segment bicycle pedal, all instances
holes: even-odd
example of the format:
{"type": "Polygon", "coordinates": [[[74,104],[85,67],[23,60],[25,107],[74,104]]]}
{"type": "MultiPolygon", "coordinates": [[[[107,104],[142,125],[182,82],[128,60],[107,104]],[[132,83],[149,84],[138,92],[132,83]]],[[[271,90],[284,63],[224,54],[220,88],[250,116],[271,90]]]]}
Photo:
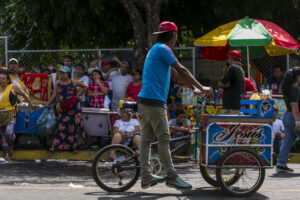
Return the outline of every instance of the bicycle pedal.
{"type": "Polygon", "coordinates": [[[142,189],[146,189],[151,187],[157,185],[157,183],[152,183],[146,186],[142,186],[142,189]]]}
{"type": "Polygon", "coordinates": [[[180,190],[183,195],[190,195],[192,191],[192,189],[182,189],[184,190],[180,190]]]}
{"type": "Polygon", "coordinates": [[[119,186],[122,186],[123,184],[121,179],[118,183],[119,186]]]}

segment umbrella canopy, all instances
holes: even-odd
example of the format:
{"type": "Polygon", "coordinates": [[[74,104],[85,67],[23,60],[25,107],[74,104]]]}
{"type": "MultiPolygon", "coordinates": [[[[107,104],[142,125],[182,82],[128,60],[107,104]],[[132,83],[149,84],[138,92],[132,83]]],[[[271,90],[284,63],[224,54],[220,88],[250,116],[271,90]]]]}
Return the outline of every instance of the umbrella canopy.
{"type": "Polygon", "coordinates": [[[242,59],[249,58],[255,58],[264,56],[266,52],[269,56],[277,56],[284,55],[295,52],[299,49],[299,43],[280,27],[272,22],[256,19],[251,19],[247,17],[243,19],[234,21],[218,27],[195,41],[194,45],[199,47],[198,49],[201,55],[204,59],[221,61],[226,60],[229,51],[234,50],[239,50],[242,54],[242,59]],[[247,47],[248,49],[248,53],[249,57],[247,57],[247,47]]]}

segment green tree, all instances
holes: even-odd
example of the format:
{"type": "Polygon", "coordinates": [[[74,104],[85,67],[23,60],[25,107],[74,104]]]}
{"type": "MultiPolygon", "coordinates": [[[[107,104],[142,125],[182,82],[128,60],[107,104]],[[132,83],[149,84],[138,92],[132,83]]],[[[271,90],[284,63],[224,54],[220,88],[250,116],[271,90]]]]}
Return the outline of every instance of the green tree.
{"type": "Polygon", "coordinates": [[[70,0],[66,1],[56,0],[10,0],[10,1],[0,1],[0,21],[1,25],[0,32],[3,35],[8,35],[10,48],[32,49],[75,48],[117,47],[126,46],[132,38],[131,34],[132,28],[127,15],[119,1],[115,0],[108,1],[106,0],[70,0]]]}

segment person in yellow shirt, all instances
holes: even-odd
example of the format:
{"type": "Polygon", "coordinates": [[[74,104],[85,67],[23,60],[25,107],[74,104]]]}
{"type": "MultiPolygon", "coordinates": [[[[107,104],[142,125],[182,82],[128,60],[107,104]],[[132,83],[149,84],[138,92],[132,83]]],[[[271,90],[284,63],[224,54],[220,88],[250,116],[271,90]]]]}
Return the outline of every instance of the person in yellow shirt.
{"type": "Polygon", "coordinates": [[[28,95],[20,88],[16,85],[12,83],[8,74],[6,73],[0,72],[0,134],[2,141],[2,145],[4,153],[4,157],[6,160],[10,160],[13,148],[13,144],[15,136],[14,133],[14,127],[16,122],[15,115],[17,104],[18,99],[17,98],[18,95],[22,96],[30,105],[34,109],[38,107],[38,106],[32,104],[31,100],[30,100],[28,95]]]}
{"type": "Polygon", "coordinates": [[[21,71],[19,67],[19,63],[17,59],[15,58],[11,58],[8,63],[8,68],[4,67],[0,67],[0,72],[8,73],[10,78],[11,82],[19,87],[27,93],[29,94],[29,92],[25,85],[21,80],[18,75],[21,71]]]}

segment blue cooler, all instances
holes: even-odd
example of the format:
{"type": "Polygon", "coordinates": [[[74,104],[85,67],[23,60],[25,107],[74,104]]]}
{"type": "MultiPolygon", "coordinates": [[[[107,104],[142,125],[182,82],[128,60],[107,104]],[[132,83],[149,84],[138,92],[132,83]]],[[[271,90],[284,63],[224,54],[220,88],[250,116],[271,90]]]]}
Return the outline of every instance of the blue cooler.
{"type": "Polygon", "coordinates": [[[14,131],[15,133],[32,134],[36,134],[38,133],[38,129],[37,122],[38,119],[42,113],[44,109],[44,107],[37,109],[39,110],[34,110],[29,106],[18,106],[18,111],[16,119],[16,123],[14,131]]]}

